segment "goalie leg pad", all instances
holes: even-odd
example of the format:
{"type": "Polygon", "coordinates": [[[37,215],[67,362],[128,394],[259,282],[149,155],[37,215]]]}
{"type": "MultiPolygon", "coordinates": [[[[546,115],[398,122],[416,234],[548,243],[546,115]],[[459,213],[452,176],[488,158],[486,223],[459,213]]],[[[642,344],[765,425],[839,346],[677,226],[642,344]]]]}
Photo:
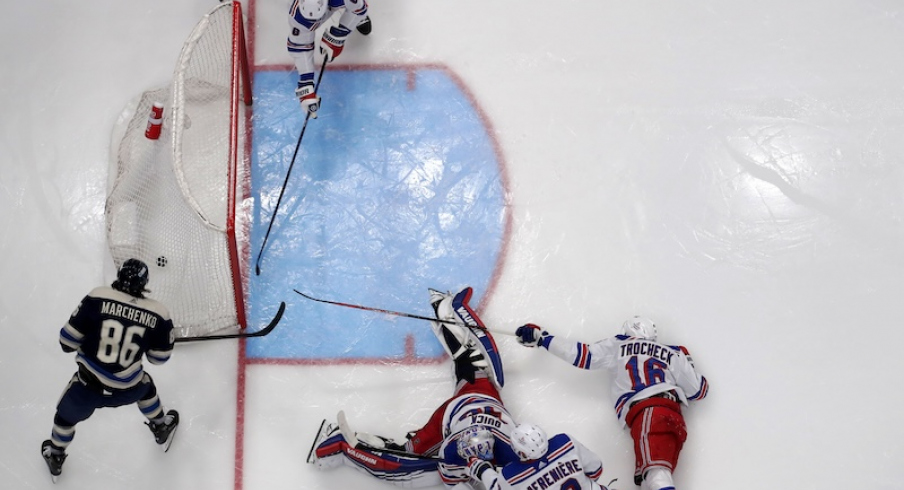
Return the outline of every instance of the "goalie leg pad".
{"type": "Polygon", "coordinates": [[[454,295],[450,293],[442,293],[434,289],[430,289],[430,302],[435,312],[437,318],[445,322],[452,322],[463,327],[469,327],[485,329],[485,327],[475,311],[470,307],[469,302],[474,293],[472,287],[466,287],[454,295]]]}
{"type": "Polygon", "coordinates": [[[446,351],[454,361],[467,351],[469,336],[463,322],[455,314],[452,305],[454,297],[449,293],[444,293],[430,288],[430,302],[437,318],[444,322],[431,322],[432,329],[446,351]]]}
{"type": "Polygon", "coordinates": [[[504,375],[502,361],[499,352],[491,335],[488,331],[474,328],[469,329],[472,338],[474,347],[473,350],[479,352],[481,361],[479,365],[480,370],[484,372],[497,388],[500,389],[504,386],[504,375]]]}
{"type": "Polygon", "coordinates": [[[382,453],[378,451],[361,448],[357,449],[350,448],[342,453],[343,457],[337,457],[341,462],[373,477],[400,487],[411,488],[437,487],[443,485],[438,469],[438,459],[382,453]]]}
{"type": "MultiPolygon", "coordinates": [[[[385,448],[389,448],[388,439],[382,437],[364,433],[354,433],[350,428],[343,410],[337,414],[337,425],[328,427],[329,432],[321,442],[317,443],[314,452],[317,458],[314,462],[321,469],[332,468],[343,464],[397,486],[415,488],[443,485],[438,472],[438,459],[410,454],[390,454],[368,446],[369,443],[384,444],[385,448]]],[[[321,429],[321,435],[324,431],[323,423],[321,429]]]]}
{"type": "Polygon", "coordinates": [[[477,373],[482,372],[500,389],[504,384],[504,376],[499,352],[491,335],[479,317],[469,304],[474,290],[470,287],[466,287],[454,295],[430,289],[430,300],[438,319],[447,323],[432,322],[435,333],[454,362],[457,378],[473,382],[477,373]]]}
{"type": "Polygon", "coordinates": [[[328,426],[329,431],[324,439],[316,444],[312,453],[308,460],[309,462],[314,464],[321,470],[335,467],[343,464],[344,452],[350,447],[337,426],[328,426]]]}

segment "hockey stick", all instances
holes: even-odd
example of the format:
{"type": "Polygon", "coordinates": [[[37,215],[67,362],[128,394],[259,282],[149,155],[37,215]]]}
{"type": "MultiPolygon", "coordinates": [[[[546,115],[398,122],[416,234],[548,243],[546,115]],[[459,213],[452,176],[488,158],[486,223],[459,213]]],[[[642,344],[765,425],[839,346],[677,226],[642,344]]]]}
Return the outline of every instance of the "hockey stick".
{"type": "MultiPolygon", "coordinates": [[[[292,289],[298,294],[307,299],[318,302],[369,311],[391,315],[442,323],[453,325],[460,325],[453,321],[434,318],[408,313],[400,312],[365,306],[346,303],[315,298],[297,290],[292,289]]],[[[487,328],[487,330],[495,334],[514,336],[514,333],[496,330],[487,328]]]]}
{"type": "Polygon", "coordinates": [[[396,450],[387,448],[375,448],[361,442],[359,442],[355,449],[365,449],[371,452],[387,454],[409,458],[413,459],[432,460],[440,461],[442,458],[437,455],[430,456],[426,455],[421,455],[400,450],[396,450]]]}
{"type": "Polygon", "coordinates": [[[286,306],[285,302],[281,302],[277,312],[271,321],[263,329],[249,333],[243,333],[219,335],[192,337],[177,338],[174,342],[181,342],[202,341],[228,339],[244,338],[263,337],[270,333],[277,325],[280,321],[283,315],[286,306]]]}
{"type": "MultiPolygon", "coordinates": [[[[285,190],[293,167],[309,120],[312,112],[307,112],[297,142],[292,159],[289,166],[275,207],[271,217],[270,222],[258,255],[255,265],[255,269],[256,275],[260,275],[260,264],[262,255],[274,223],[285,190]]],[[[315,94],[319,88],[325,69],[328,59],[325,55],[315,86],[314,90],[315,94]]]]}

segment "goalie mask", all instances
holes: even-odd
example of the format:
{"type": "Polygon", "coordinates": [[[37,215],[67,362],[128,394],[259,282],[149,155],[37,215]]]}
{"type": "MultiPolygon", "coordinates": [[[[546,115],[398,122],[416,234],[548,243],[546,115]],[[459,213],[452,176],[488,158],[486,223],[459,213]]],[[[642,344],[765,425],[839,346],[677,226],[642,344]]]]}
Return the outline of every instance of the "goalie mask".
{"type": "Polygon", "coordinates": [[[514,451],[522,461],[529,461],[538,459],[542,457],[547,453],[548,447],[548,439],[544,430],[539,427],[532,424],[527,423],[516,426],[511,433],[511,446],[514,451]]]}
{"type": "Polygon", "coordinates": [[[656,341],[658,336],[656,325],[651,319],[638,316],[636,316],[626,321],[625,321],[622,327],[623,334],[629,337],[634,337],[654,341],[656,341]]]}
{"type": "Polygon", "coordinates": [[[457,446],[458,454],[467,461],[473,458],[478,458],[484,460],[489,460],[493,459],[493,453],[495,438],[492,434],[485,426],[475,425],[469,427],[462,431],[458,439],[457,446]]]}
{"type": "Polygon", "coordinates": [[[132,258],[125,261],[117,273],[117,279],[112,286],[115,289],[133,296],[142,297],[142,292],[150,292],[145,289],[149,279],[149,273],[147,265],[140,260],[132,258]]]}

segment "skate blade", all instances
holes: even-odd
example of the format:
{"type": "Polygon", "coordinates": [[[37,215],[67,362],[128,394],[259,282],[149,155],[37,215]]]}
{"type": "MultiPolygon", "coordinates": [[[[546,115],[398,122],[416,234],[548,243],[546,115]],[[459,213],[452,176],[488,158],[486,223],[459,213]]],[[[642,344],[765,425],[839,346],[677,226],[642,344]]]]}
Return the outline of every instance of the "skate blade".
{"type": "Polygon", "coordinates": [[[178,432],[178,424],[175,429],[170,433],[167,439],[161,446],[164,453],[168,452],[177,432],[178,432]]]}

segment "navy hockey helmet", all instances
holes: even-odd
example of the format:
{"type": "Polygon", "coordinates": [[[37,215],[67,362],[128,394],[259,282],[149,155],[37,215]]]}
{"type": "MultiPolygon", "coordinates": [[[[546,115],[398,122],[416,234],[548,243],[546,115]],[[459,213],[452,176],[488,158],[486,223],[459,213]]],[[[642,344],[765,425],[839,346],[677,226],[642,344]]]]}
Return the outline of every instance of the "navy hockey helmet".
{"type": "Polygon", "coordinates": [[[147,265],[140,260],[132,258],[125,261],[117,273],[117,279],[112,286],[113,288],[131,295],[141,297],[143,292],[149,292],[145,288],[149,279],[149,271],[147,265]]]}

